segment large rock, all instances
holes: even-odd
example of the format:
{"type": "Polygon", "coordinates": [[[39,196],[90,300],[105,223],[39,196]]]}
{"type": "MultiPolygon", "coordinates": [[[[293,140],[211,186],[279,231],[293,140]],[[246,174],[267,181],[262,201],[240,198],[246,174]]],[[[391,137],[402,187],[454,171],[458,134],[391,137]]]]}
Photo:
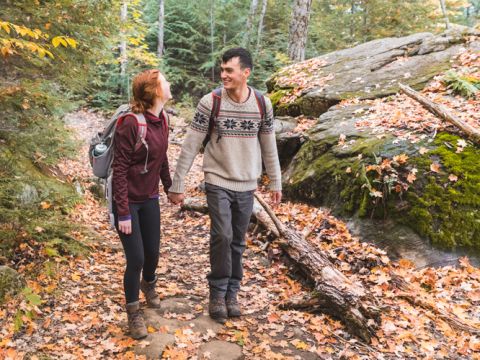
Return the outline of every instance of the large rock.
{"type": "Polygon", "coordinates": [[[461,153],[456,153],[457,136],[440,132],[431,143],[426,139],[413,144],[409,141],[401,141],[391,135],[379,136],[367,128],[359,128],[354,125],[367,112],[368,107],[358,105],[343,107],[337,105],[320,117],[317,124],[307,133],[308,139],[293,158],[284,173],[284,191],[288,197],[305,201],[314,205],[331,207],[337,214],[349,216],[356,214],[360,218],[391,219],[393,224],[402,224],[413,230],[425,240],[444,248],[467,247],[480,252],[480,175],[478,163],[480,147],[470,145],[461,153]],[[375,171],[366,171],[369,165],[373,165],[386,158],[392,159],[394,155],[408,154],[408,162],[396,169],[410,189],[399,194],[395,190],[396,182],[390,178],[378,177],[375,171]],[[417,179],[412,185],[406,181],[406,176],[412,167],[418,168],[417,179]],[[439,162],[442,168],[438,173],[431,171],[430,166],[433,162],[439,162]],[[371,187],[382,193],[382,197],[372,196],[371,187]],[[428,153],[420,154],[420,147],[429,149],[428,153]],[[457,176],[457,181],[448,180],[450,174],[457,176]]]}
{"type": "Polygon", "coordinates": [[[25,282],[22,276],[13,269],[7,266],[0,266],[0,303],[2,303],[7,295],[13,295],[19,292],[25,286],[25,282]]]}
{"type": "Polygon", "coordinates": [[[284,68],[269,79],[267,85],[272,102],[275,106],[277,115],[286,115],[296,116],[301,114],[317,116],[325,112],[333,105],[344,99],[351,98],[369,99],[390,95],[398,92],[400,83],[405,83],[417,89],[421,88],[436,75],[450,67],[450,61],[462,49],[468,46],[478,48],[479,42],[466,43],[467,34],[478,34],[466,28],[456,28],[440,35],[434,35],[430,33],[421,33],[399,38],[387,38],[375,40],[350,48],[337,51],[284,68]],[[318,84],[302,91],[294,102],[283,105],[277,104],[283,95],[293,92],[299,87],[299,79],[303,80],[301,89],[305,89],[305,84],[318,84]]]}

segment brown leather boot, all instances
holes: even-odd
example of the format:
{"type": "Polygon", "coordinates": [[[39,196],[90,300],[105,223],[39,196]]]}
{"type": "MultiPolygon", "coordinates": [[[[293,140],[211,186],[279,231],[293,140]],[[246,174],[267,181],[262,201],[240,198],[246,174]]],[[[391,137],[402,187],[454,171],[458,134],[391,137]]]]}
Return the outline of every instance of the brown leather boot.
{"type": "Polygon", "coordinates": [[[127,304],[126,306],[130,336],[135,339],[141,339],[147,337],[148,333],[142,314],[140,310],[140,305],[138,301],[133,303],[127,304]]]}
{"type": "Polygon", "coordinates": [[[148,307],[153,308],[160,308],[161,304],[160,303],[160,299],[155,289],[157,280],[159,278],[155,277],[155,280],[152,282],[148,282],[143,279],[141,280],[140,287],[141,291],[144,293],[148,307]]]}
{"type": "Polygon", "coordinates": [[[240,304],[238,303],[237,294],[235,293],[227,293],[226,298],[226,305],[229,318],[230,317],[240,317],[242,314],[241,307],[240,309],[240,304]]]}
{"type": "Polygon", "coordinates": [[[211,294],[209,302],[209,314],[211,318],[220,323],[223,324],[226,322],[227,318],[227,310],[225,300],[226,299],[222,296],[212,296],[211,294]]]}

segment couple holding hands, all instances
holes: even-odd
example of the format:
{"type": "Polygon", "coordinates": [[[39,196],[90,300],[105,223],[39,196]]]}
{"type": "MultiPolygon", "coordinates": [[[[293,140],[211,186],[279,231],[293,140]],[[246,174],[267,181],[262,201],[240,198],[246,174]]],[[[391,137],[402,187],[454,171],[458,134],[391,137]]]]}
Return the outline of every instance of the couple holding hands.
{"type": "Polygon", "coordinates": [[[113,188],[115,225],[124,248],[126,263],[124,286],[129,329],[132,337],[138,339],[148,335],[139,304],[139,291],[143,291],[148,307],[160,308],[160,300],[155,290],[157,279],[155,272],[159,258],[160,232],[159,182],[161,182],[170,202],[181,205],[184,198],[184,179],[207,136],[209,140],[204,149],[203,167],[209,215],[211,220],[210,237],[210,262],[211,270],[207,277],[210,292],[209,301],[209,316],[223,324],[228,317],[242,316],[237,296],[243,275],[242,258],[245,247],[245,236],[252,212],[255,191],[262,169],[262,159],[270,180],[271,200],[274,205],[281,201],[281,175],[275,137],[272,106],[270,101],[247,84],[253,65],[250,53],[241,47],[227,50],[222,56],[221,69],[222,88],[204,96],[199,103],[183,144],[172,182],[167,155],[168,139],[168,119],[163,107],[171,97],[170,84],[158,70],[147,70],[136,76],[133,81],[132,112],[145,114],[147,128],[144,146],[136,146],[139,127],[134,116],[128,114],[118,120],[115,137],[112,184],[113,188]]]}

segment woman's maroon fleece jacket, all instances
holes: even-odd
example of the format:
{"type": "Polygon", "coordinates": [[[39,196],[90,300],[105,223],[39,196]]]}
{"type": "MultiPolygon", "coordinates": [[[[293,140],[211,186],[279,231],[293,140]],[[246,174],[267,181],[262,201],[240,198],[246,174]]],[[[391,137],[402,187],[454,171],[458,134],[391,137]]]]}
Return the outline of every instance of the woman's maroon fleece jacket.
{"type": "Polygon", "coordinates": [[[141,174],[144,168],[147,151],[146,147],[142,145],[138,150],[134,151],[138,136],[138,125],[135,117],[130,115],[119,119],[116,129],[114,144],[113,176],[112,180],[113,190],[113,195],[117,208],[119,220],[126,220],[130,219],[129,203],[137,203],[145,201],[151,198],[159,198],[159,184],[160,178],[166,194],[172,183],[167,155],[168,141],[168,123],[163,110],[158,117],[149,112],[144,113],[147,124],[147,133],[145,139],[149,148],[148,152],[147,173],[141,174]]]}

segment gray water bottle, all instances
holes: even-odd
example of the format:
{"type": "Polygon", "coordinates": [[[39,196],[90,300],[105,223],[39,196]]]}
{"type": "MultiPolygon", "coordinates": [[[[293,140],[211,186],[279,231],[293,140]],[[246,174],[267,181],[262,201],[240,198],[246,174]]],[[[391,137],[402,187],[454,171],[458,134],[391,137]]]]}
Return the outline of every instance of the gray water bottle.
{"type": "Polygon", "coordinates": [[[97,144],[94,148],[94,156],[99,156],[103,154],[107,149],[108,148],[106,144],[100,143],[101,144],[97,144]]]}

